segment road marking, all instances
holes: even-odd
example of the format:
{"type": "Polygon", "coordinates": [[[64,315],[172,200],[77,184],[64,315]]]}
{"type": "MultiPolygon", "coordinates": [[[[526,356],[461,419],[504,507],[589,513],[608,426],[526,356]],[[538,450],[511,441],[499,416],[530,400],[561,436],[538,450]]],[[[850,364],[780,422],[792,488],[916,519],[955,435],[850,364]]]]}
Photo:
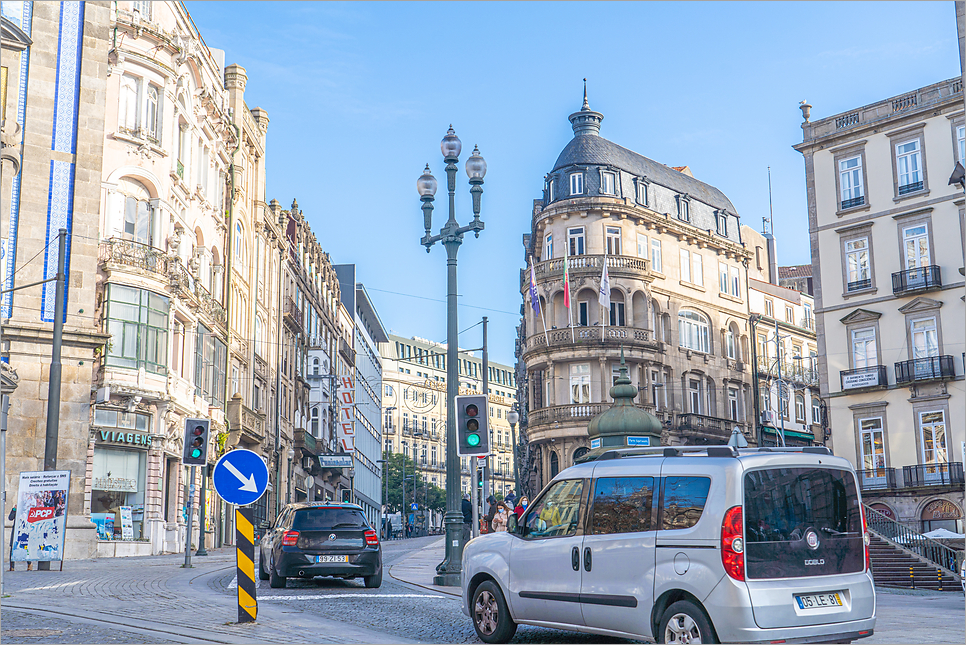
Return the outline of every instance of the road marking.
{"type": "Polygon", "coordinates": [[[227,587],[229,589],[233,589],[237,588],[237,573],[233,578],[232,580],[227,587]]]}
{"type": "Polygon", "coordinates": [[[361,599],[404,598],[448,599],[452,599],[450,597],[441,595],[421,594],[384,594],[362,593],[346,593],[342,594],[295,595],[273,595],[269,596],[263,595],[258,596],[259,600],[317,600],[347,598],[361,599]]]}
{"type": "Polygon", "coordinates": [[[30,588],[21,589],[20,592],[47,590],[56,589],[84,583],[88,580],[79,580],[70,582],[49,585],[30,588]]]}

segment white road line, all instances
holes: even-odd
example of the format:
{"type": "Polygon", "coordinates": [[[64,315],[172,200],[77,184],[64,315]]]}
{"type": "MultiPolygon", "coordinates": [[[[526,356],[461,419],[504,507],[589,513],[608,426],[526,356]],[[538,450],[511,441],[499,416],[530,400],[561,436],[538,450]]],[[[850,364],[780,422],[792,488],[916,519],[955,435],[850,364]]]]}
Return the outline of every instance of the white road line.
{"type": "Polygon", "coordinates": [[[320,600],[344,598],[349,598],[371,600],[369,599],[414,598],[439,599],[452,599],[444,595],[421,594],[383,594],[361,593],[346,593],[344,594],[293,595],[257,595],[257,600],[320,600]]]}
{"type": "Polygon", "coordinates": [[[62,588],[85,583],[88,581],[86,580],[80,580],[69,582],[49,585],[30,588],[21,589],[20,592],[47,590],[62,588]]]}
{"type": "Polygon", "coordinates": [[[237,573],[236,576],[234,576],[232,580],[227,587],[229,589],[233,589],[237,587],[237,573]]]}

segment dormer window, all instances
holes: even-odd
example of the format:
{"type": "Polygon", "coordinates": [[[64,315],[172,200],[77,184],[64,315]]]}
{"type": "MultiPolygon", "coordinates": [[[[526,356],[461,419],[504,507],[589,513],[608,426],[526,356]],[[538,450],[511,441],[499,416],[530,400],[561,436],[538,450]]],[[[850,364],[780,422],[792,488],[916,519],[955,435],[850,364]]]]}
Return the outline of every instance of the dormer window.
{"type": "Polygon", "coordinates": [[[603,194],[616,195],[616,174],[612,172],[602,171],[601,174],[601,183],[600,192],[603,194]]]}
{"type": "Polygon", "coordinates": [[[687,222],[691,222],[690,205],[690,201],[687,195],[677,195],[678,211],[678,219],[687,222]]]}
{"type": "Polygon", "coordinates": [[[728,237],[728,214],[724,211],[716,211],[715,215],[716,223],[716,228],[717,234],[724,237],[728,237]]]}
{"type": "Polygon", "coordinates": [[[569,175],[570,183],[570,196],[583,194],[583,174],[579,172],[577,173],[573,173],[569,175]]]}
{"type": "Polygon", "coordinates": [[[547,181],[547,187],[548,203],[553,202],[555,199],[554,181],[552,177],[547,181]]]}
{"type": "Polygon", "coordinates": [[[642,205],[648,205],[648,184],[642,179],[638,179],[636,184],[637,188],[637,202],[642,205]]]}

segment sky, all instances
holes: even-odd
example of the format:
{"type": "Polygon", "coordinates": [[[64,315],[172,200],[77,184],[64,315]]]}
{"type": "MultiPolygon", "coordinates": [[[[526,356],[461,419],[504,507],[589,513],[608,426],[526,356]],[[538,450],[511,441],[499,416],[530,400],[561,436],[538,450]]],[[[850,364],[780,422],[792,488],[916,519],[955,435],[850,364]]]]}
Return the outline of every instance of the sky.
{"type": "Polygon", "coordinates": [[[813,121],[948,79],[960,73],[954,2],[665,2],[347,2],[189,2],[185,3],[208,46],[226,51],[226,62],[247,69],[246,103],[268,111],[266,202],[276,198],[287,210],[295,197],[319,241],[335,263],[354,263],[388,332],[443,342],[446,338],[446,258],[439,244],[428,255],[419,242],[424,232],[416,181],[427,162],[440,184],[433,223],[435,234],[447,217],[444,165],[438,144],[451,123],[463,144],[456,194],[457,221],[465,225],[472,217],[469,185],[462,165],[476,144],[487,163],[481,215],[486,227],[478,239],[466,237],[458,255],[460,347],[481,347],[481,316],[488,316],[489,360],[512,365],[515,328],[521,315],[520,271],[525,265],[521,236],[529,231],[533,200],[542,197],[543,178],[573,134],[568,116],[582,106],[582,79],[587,77],[589,106],[603,114],[602,137],[669,166],[689,166],[695,177],[724,191],[744,223],[760,230],[769,212],[769,166],[780,265],[809,263],[804,163],[791,146],[802,141],[800,101],[811,103],[813,121]]]}

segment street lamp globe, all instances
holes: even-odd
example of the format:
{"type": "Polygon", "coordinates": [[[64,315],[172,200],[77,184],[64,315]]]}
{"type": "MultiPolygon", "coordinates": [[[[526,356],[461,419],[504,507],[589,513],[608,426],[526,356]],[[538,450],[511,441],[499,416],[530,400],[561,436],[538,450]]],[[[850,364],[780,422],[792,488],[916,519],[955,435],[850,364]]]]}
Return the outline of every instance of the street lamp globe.
{"type": "Polygon", "coordinates": [[[289,448],[287,452],[287,456],[289,460],[293,460],[295,456],[295,451],[293,448],[289,448]]]}
{"type": "Polygon", "coordinates": [[[458,158],[461,151],[461,142],[456,135],[451,124],[441,143],[441,151],[444,158],[458,158]]]}
{"type": "Polygon", "coordinates": [[[437,190],[437,181],[430,171],[429,165],[427,164],[423,174],[419,178],[417,181],[417,189],[421,197],[430,197],[434,196],[437,190]]]}
{"type": "Polygon", "coordinates": [[[507,420],[510,425],[516,425],[519,420],[519,413],[514,410],[507,413],[507,420]]]}
{"type": "Polygon", "coordinates": [[[471,180],[476,179],[482,180],[486,173],[486,162],[479,153],[478,146],[474,146],[473,152],[470,158],[465,162],[465,169],[468,176],[471,180]]]}

